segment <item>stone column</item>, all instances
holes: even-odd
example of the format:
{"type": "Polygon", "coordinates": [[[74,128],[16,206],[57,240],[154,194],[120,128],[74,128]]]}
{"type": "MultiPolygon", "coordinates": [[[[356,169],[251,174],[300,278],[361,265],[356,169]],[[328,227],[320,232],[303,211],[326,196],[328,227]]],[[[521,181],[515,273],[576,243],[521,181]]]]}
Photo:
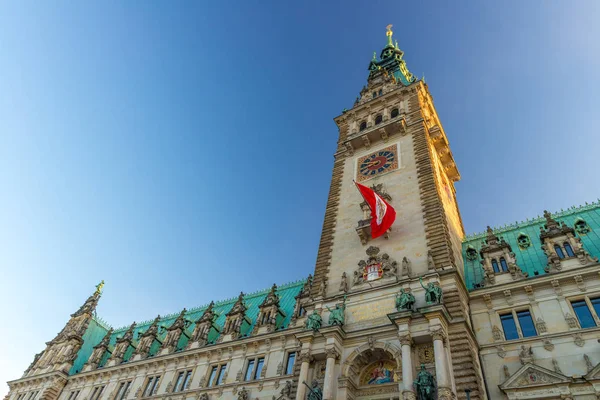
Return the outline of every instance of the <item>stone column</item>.
{"type": "Polygon", "coordinates": [[[310,386],[310,382],[306,382],[308,378],[309,365],[311,360],[311,356],[309,351],[303,351],[299,357],[300,362],[301,360],[301,365],[296,396],[296,400],[305,400],[306,394],[306,385],[302,382],[305,382],[310,386]]]}
{"type": "Polygon", "coordinates": [[[339,355],[338,351],[334,348],[326,349],[326,354],[327,358],[325,375],[323,389],[323,400],[334,400],[333,393],[333,389],[335,381],[334,376],[335,362],[339,355]]]}
{"type": "Polygon", "coordinates": [[[415,400],[416,398],[413,387],[413,376],[412,355],[412,351],[411,347],[412,343],[412,339],[409,332],[405,332],[400,335],[402,366],[402,380],[403,384],[400,389],[404,400],[415,400]]]}
{"type": "Polygon", "coordinates": [[[451,399],[452,397],[452,393],[450,387],[451,386],[449,376],[448,365],[444,346],[445,334],[442,327],[434,327],[436,328],[431,328],[430,333],[433,339],[434,354],[435,360],[436,375],[438,395],[438,399],[442,400],[451,399]]]}

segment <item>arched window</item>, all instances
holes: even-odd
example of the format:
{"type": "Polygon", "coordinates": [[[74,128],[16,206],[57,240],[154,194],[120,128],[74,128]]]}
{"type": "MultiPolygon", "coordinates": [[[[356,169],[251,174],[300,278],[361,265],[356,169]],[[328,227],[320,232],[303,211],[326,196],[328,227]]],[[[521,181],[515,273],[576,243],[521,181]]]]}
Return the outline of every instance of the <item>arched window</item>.
{"type": "Polygon", "coordinates": [[[508,269],[506,261],[502,256],[500,259],[500,263],[502,271],[504,272],[508,272],[508,269]]]}
{"type": "Polygon", "coordinates": [[[360,131],[364,131],[366,129],[367,125],[366,121],[364,121],[360,123],[359,131],[360,129],[360,131]]]}
{"type": "Polygon", "coordinates": [[[381,123],[382,121],[382,115],[377,115],[375,119],[375,125],[377,125],[381,123]]]}
{"type": "Polygon", "coordinates": [[[567,242],[566,241],[563,245],[563,246],[568,257],[574,257],[575,255],[570,244],[567,242]]]}
{"type": "Polygon", "coordinates": [[[554,247],[556,253],[560,259],[566,258],[565,257],[563,251],[560,246],[556,244],[554,247]]]}
{"type": "Polygon", "coordinates": [[[493,270],[495,273],[499,273],[500,271],[497,260],[496,259],[492,259],[492,264],[493,270]]]}
{"type": "Polygon", "coordinates": [[[391,112],[391,118],[395,118],[396,117],[399,115],[399,110],[396,108],[394,108],[391,112]]]}
{"type": "Polygon", "coordinates": [[[377,97],[377,92],[373,92],[372,96],[373,98],[377,97]]]}
{"type": "Polygon", "coordinates": [[[378,95],[381,96],[383,94],[382,89],[379,89],[378,95]]]}

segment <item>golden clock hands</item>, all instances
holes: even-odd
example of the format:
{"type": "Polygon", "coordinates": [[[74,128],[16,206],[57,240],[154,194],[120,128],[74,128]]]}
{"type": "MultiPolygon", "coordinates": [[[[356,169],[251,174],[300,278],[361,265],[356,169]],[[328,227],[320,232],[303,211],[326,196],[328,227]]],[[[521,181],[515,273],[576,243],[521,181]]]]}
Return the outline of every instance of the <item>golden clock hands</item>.
{"type": "Polygon", "coordinates": [[[382,162],[378,160],[374,160],[376,161],[367,162],[369,163],[363,163],[366,164],[367,167],[370,166],[377,164],[379,164],[382,162]]]}

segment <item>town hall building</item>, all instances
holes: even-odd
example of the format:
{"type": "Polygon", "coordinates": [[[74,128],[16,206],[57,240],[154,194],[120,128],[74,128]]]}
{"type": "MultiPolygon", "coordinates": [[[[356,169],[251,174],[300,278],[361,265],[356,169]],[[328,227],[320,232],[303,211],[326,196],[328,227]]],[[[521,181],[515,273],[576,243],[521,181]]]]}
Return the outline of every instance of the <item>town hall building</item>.
{"type": "Polygon", "coordinates": [[[323,226],[315,266],[306,268],[307,279],[227,299],[113,330],[95,313],[102,294],[102,282],[70,317],[62,331],[49,341],[20,378],[8,382],[10,391],[4,400],[263,400],[362,400],[499,399],[600,400],[600,203],[594,203],[555,212],[543,211],[543,216],[498,228],[482,227],[483,234],[465,235],[453,184],[461,178],[447,136],[438,117],[428,85],[411,74],[389,26],[384,49],[369,62],[367,81],[352,107],[334,119],[339,132],[323,226]],[[374,239],[371,208],[355,184],[367,186],[381,203],[396,211],[394,226],[374,239]]]}

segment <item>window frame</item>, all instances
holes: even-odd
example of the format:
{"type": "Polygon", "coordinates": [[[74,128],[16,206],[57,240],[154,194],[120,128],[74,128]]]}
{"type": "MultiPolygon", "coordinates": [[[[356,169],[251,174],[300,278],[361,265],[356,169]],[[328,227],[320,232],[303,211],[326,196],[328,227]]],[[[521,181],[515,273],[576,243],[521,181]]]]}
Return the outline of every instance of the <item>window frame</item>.
{"type": "Polygon", "coordinates": [[[399,108],[395,107],[397,108],[393,108],[390,113],[390,118],[395,118],[399,116],[400,115],[400,111],[399,108]],[[393,114],[396,113],[396,115],[393,114]]]}
{"type": "Polygon", "coordinates": [[[221,363],[217,364],[214,364],[210,366],[208,374],[208,378],[207,387],[215,387],[223,384],[224,379],[224,375],[226,374],[228,363],[221,363]]]}
{"type": "Polygon", "coordinates": [[[90,396],[90,400],[98,400],[102,395],[106,385],[98,385],[94,387],[93,388],[92,395],[90,396]]]}
{"type": "Polygon", "coordinates": [[[295,351],[290,351],[286,353],[285,360],[285,364],[284,375],[293,375],[294,371],[295,363],[296,363],[297,355],[295,351]],[[291,372],[287,373],[290,368],[290,358],[292,358],[291,372]]]}
{"type": "Polygon", "coordinates": [[[157,390],[160,383],[161,378],[162,374],[158,374],[156,375],[152,375],[147,377],[146,380],[146,384],[144,385],[144,389],[142,393],[142,397],[144,398],[148,397],[152,397],[157,390]],[[148,389],[150,389],[149,394],[148,393],[148,389]]]}
{"type": "MultiPolygon", "coordinates": [[[[596,328],[600,326],[600,318],[597,311],[594,306],[592,302],[594,300],[600,300],[600,294],[596,294],[591,297],[588,295],[584,295],[574,296],[567,299],[569,307],[576,319],[579,329],[585,329],[596,328]],[[578,302],[584,300],[595,324],[594,326],[583,328],[578,315],[575,311],[575,309],[572,304],[574,302],[578,302]]],[[[600,310],[600,304],[599,307],[600,310]]]]}
{"type": "Polygon", "coordinates": [[[367,122],[365,121],[361,121],[359,125],[359,132],[365,131],[367,128],[367,122]]]}
{"type": "MultiPolygon", "coordinates": [[[[133,381],[132,379],[128,379],[130,380],[125,380],[120,382],[117,387],[118,387],[117,393],[116,394],[114,398],[114,400],[124,400],[126,396],[127,391],[129,390],[133,381]]],[[[71,400],[75,400],[75,398],[73,399],[68,399],[71,400]]]]}
{"type": "Polygon", "coordinates": [[[383,116],[382,114],[378,114],[375,118],[374,122],[376,126],[377,125],[378,125],[382,123],[383,121],[383,116]]]}
{"type": "Polygon", "coordinates": [[[519,307],[508,310],[504,310],[498,311],[498,315],[504,336],[506,340],[517,340],[530,338],[535,337],[539,337],[540,335],[537,328],[535,315],[532,310],[528,307],[519,307]],[[536,335],[524,336],[520,321],[518,317],[518,314],[523,312],[528,312],[531,319],[533,328],[536,335]],[[506,338],[506,331],[502,322],[502,316],[506,316],[511,314],[515,325],[518,337],[509,339],[506,338]]]}
{"type": "Polygon", "coordinates": [[[261,355],[259,356],[255,356],[247,359],[245,364],[246,366],[244,376],[244,381],[249,382],[261,379],[260,375],[265,366],[265,355],[261,355]],[[258,368],[260,364],[260,369],[258,368]]]}

